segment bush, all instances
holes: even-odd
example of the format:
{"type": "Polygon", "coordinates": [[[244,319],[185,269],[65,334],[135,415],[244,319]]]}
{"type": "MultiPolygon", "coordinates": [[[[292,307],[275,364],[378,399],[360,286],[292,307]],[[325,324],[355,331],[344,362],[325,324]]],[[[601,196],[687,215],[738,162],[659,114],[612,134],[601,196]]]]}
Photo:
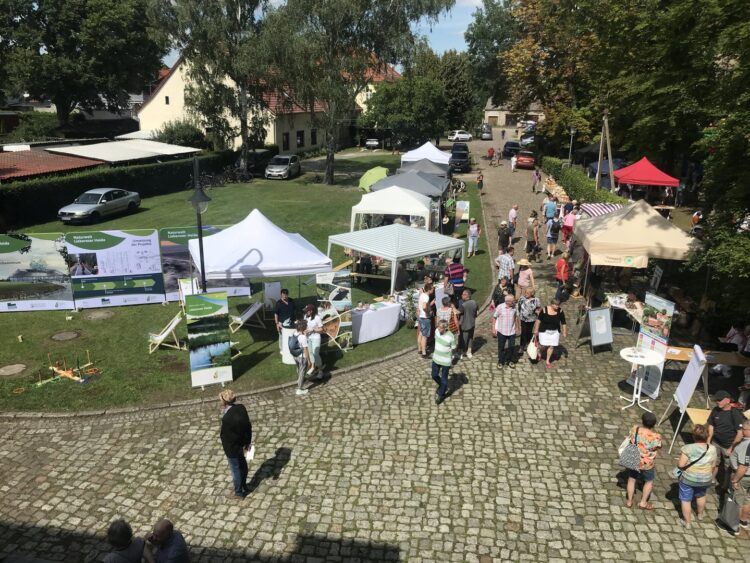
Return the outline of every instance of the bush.
{"type": "Polygon", "coordinates": [[[33,111],[20,114],[19,125],[8,134],[5,138],[5,142],[27,142],[42,141],[59,137],[59,122],[56,114],[47,112],[36,112],[33,111]]]}
{"type": "Polygon", "coordinates": [[[197,148],[208,148],[208,143],[204,134],[194,123],[188,120],[178,120],[168,122],[161,128],[156,131],[154,136],[156,141],[172,144],[197,148]]]}
{"type": "Polygon", "coordinates": [[[583,171],[577,168],[567,167],[563,168],[563,160],[552,157],[543,157],[542,162],[542,169],[545,173],[554,178],[561,187],[565,190],[569,197],[583,203],[628,203],[628,200],[617,195],[605,189],[596,190],[595,181],[587,177],[583,171]]]}
{"type": "MultiPolygon", "coordinates": [[[[157,163],[110,168],[103,167],[57,177],[48,177],[10,183],[0,186],[0,232],[54,219],[59,208],[72,202],[75,197],[88,190],[99,187],[110,187],[136,191],[144,198],[184,190],[192,175],[192,159],[183,159],[162,163],[157,163]]],[[[202,172],[216,172],[222,170],[229,160],[228,153],[214,153],[199,157],[202,172]]]]}

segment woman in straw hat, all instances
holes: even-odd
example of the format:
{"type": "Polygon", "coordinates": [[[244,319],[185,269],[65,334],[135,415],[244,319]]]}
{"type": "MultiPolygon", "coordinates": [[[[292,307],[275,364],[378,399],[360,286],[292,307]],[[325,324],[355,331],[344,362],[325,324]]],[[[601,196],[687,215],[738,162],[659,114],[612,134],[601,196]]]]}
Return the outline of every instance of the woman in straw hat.
{"type": "Polygon", "coordinates": [[[529,260],[524,258],[517,263],[519,267],[519,271],[517,274],[517,280],[515,284],[516,298],[520,298],[524,293],[526,289],[535,287],[535,282],[532,268],[529,260]]]}

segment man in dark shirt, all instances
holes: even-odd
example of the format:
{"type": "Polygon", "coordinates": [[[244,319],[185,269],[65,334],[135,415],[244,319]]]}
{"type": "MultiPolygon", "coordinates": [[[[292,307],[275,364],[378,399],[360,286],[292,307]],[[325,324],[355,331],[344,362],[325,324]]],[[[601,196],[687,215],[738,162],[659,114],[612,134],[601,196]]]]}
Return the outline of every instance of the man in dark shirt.
{"type": "Polygon", "coordinates": [[[157,522],[151,535],[147,538],[149,542],[158,547],[154,557],[155,563],[189,563],[189,557],[187,545],[181,533],[174,529],[172,522],[166,519],[162,519],[157,522]]]}
{"type": "Polygon", "coordinates": [[[504,253],[507,250],[511,243],[511,233],[507,221],[502,221],[498,230],[498,247],[503,249],[504,253]]]}
{"type": "Polygon", "coordinates": [[[281,299],[276,304],[275,312],[274,314],[277,331],[280,333],[282,328],[293,328],[295,320],[295,308],[293,300],[289,296],[288,289],[281,289],[281,299]]]}
{"type": "Polygon", "coordinates": [[[236,403],[236,394],[230,389],[226,389],[220,393],[221,406],[223,411],[220,434],[221,442],[232,474],[234,489],[232,493],[228,493],[227,497],[233,500],[243,499],[247,491],[247,481],[248,468],[244,450],[250,447],[252,440],[252,428],[246,408],[242,405],[236,403]]]}
{"type": "Polygon", "coordinates": [[[720,389],[715,396],[716,406],[711,412],[708,418],[708,441],[716,446],[720,456],[719,469],[717,474],[718,490],[724,491],[728,488],[730,472],[729,461],[734,448],[742,439],[742,424],[745,419],[739,410],[732,408],[730,393],[720,389]]]}

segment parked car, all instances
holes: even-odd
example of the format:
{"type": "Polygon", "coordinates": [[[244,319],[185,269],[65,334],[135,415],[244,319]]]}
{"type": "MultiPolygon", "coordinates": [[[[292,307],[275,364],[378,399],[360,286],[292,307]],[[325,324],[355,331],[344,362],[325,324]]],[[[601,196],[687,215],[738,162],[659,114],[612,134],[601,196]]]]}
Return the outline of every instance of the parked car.
{"type": "Polygon", "coordinates": [[[449,163],[450,169],[453,172],[468,172],[470,169],[470,159],[468,151],[458,151],[454,150],[451,155],[449,163]]]}
{"type": "Polygon", "coordinates": [[[491,129],[489,130],[483,130],[481,133],[481,137],[480,135],[481,140],[493,140],[493,135],[491,129]]]}
{"type": "Polygon", "coordinates": [[[509,158],[515,154],[521,151],[521,146],[518,142],[514,141],[508,141],[503,145],[502,155],[509,158]]]}
{"type": "Polygon", "coordinates": [[[455,142],[457,143],[453,143],[451,151],[452,153],[457,152],[470,152],[469,148],[467,143],[461,142],[455,142]]]}
{"type": "Polygon", "coordinates": [[[464,130],[455,130],[449,132],[448,139],[449,142],[461,141],[468,142],[472,140],[472,135],[464,130]]]}
{"type": "Polygon", "coordinates": [[[301,173],[300,158],[296,155],[276,155],[269,163],[265,170],[265,178],[268,179],[276,178],[285,179],[289,179],[298,175],[301,173]]]}
{"type": "Polygon", "coordinates": [[[535,141],[535,134],[533,133],[527,133],[523,135],[522,135],[519,142],[522,148],[530,145],[534,143],[535,141]]]}
{"type": "Polygon", "coordinates": [[[522,120],[518,122],[518,127],[521,128],[526,128],[530,126],[536,126],[536,122],[532,120],[522,120]]]}
{"type": "MultiPolygon", "coordinates": [[[[251,150],[248,154],[248,171],[254,175],[260,176],[263,172],[273,156],[272,150],[264,149],[251,150]]],[[[235,163],[236,166],[239,163],[235,163]]]]}
{"type": "Polygon", "coordinates": [[[516,167],[519,168],[534,169],[536,164],[534,152],[529,151],[521,150],[517,156],[516,167]]]}
{"type": "Polygon", "coordinates": [[[365,148],[370,149],[376,149],[380,148],[380,141],[377,139],[372,138],[374,139],[366,139],[365,144],[365,148]]]}
{"type": "Polygon", "coordinates": [[[139,193],[119,189],[107,188],[97,188],[85,192],[75,199],[73,203],[62,208],[58,212],[58,218],[65,223],[81,222],[96,222],[103,217],[136,210],[140,205],[141,201],[139,193]]]}

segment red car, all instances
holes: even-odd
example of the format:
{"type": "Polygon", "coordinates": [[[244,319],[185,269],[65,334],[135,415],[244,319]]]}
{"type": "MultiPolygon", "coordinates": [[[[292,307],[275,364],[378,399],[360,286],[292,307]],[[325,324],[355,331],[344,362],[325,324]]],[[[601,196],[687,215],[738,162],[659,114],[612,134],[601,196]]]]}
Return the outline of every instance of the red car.
{"type": "Polygon", "coordinates": [[[532,151],[520,151],[517,156],[516,168],[534,169],[535,165],[535,157],[532,151]]]}

